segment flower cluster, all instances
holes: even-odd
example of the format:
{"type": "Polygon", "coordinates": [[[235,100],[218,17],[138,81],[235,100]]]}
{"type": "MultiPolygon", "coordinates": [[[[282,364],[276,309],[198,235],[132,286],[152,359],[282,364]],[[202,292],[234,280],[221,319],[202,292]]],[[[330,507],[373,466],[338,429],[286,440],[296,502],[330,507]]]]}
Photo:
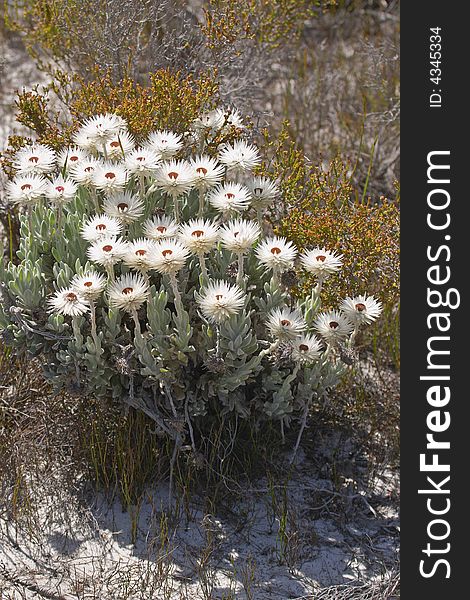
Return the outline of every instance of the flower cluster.
{"type": "Polygon", "coordinates": [[[114,114],[97,115],[85,121],[74,137],[74,145],[57,153],[38,143],[19,150],[14,162],[16,173],[7,190],[10,201],[24,208],[20,266],[11,264],[3,272],[9,292],[8,304],[20,306],[26,320],[33,320],[46,299],[45,317],[27,328],[10,320],[6,311],[0,312],[0,326],[33,351],[52,356],[57,378],[64,382],[75,376],[77,386],[88,385],[90,392],[125,398],[129,393],[161,397],[163,412],[167,398],[174,398],[172,411],[187,407],[193,417],[207,412],[210,397],[216,396],[223,411],[238,411],[241,415],[285,419],[302,401],[322,394],[332,383],[331,373],[341,374],[341,347],[351,346],[360,327],[372,323],[381,313],[381,303],[367,295],[345,298],[338,310],[320,312],[321,289],[326,278],[336,276],[342,267],[342,255],[321,246],[300,253],[290,240],[271,234],[263,213],[281,194],[276,181],[255,174],[262,160],[258,148],[246,138],[241,115],[231,108],[201,115],[185,134],[159,130],[138,141],[128,132],[125,120],[114,114]],[[283,282],[283,274],[293,269],[315,277],[317,283],[310,296],[297,302],[283,282]],[[132,348],[128,380],[114,368],[121,348],[132,348]],[[240,137],[210,153],[220,129],[234,127],[240,137]],[[276,351],[283,348],[283,364],[275,364],[276,351]],[[192,148],[198,148],[198,155],[188,155],[192,148]]]}

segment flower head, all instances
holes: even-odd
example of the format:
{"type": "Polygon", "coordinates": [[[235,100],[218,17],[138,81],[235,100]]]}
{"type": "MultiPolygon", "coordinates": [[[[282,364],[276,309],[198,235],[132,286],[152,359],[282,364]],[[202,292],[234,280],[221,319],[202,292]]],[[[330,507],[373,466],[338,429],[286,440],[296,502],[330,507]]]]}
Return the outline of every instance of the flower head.
{"type": "Polygon", "coordinates": [[[323,278],[339,270],[342,265],[342,256],[327,250],[324,248],[316,248],[302,254],[300,257],[301,262],[305,270],[318,276],[323,278]]]}
{"type": "Polygon", "coordinates": [[[193,186],[193,173],[190,165],[186,161],[180,160],[171,160],[173,161],[163,163],[155,172],[155,184],[157,187],[171,196],[180,196],[187,193],[193,186]]]}
{"type": "Polygon", "coordinates": [[[219,229],[214,223],[208,220],[200,219],[194,219],[180,226],[179,237],[185,246],[194,254],[207,253],[214,248],[218,240],[219,234],[219,229]]]}
{"type": "Polygon", "coordinates": [[[127,274],[120,277],[108,287],[109,301],[110,305],[127,312],[133,312],[139,309],[141,305],[147,301],[149,294],[149,289],[148,284],[141,274],[127,274]]]}
{"type": "Polygon", "coordinates": [[[100,296],[106,285],[106,280],[105,276],[94,271],[90,271],[82,275],[75,275],[71,283],[74,290],[83,298],[89,301],[94,300],[100,296]]]}
{"type": "Polygon", "coordinates": [[[220,124],[220,126],[224,132],[230,130],[230,128],[245,129],[245,127],[241,113],[237,109],[233,108],[220,108],[216,110],[220,124]]]}
{"type": "Polygon", "coordinates": [[[159,159],[166,160],[173,157],[183,147],[182,136],[173,132],[165,130],[162,130],[151,133],[145,145],[156,153],[159,159]]]}
{"type": "Polygon", "coordinates": [[[152,175],[158,168],[161,162],[160,158],[155,151],[149,148],[135,148],[126,156],[125,161],[129,173],[139,175],[152,175]]]}
{"type": "Polygon", "coordinates": [[[153,268],[161,274],[174,274],[182,268],[190,254],[189,250],[178,240],[174,238],[165,238],[157,242],[155,246],[155,251],[153,254],[153,268]]]}
{"type": "Polygon", "coordinates": [[[90,260],[106,267],[109,267],[121,261],[127,251],[127,242],[114,236],[106,236],[94,241],[87,251],[87,255],[90,260]]]}
{"type": "Polygon", "coordinates": [[[219,110],[215,110],[202,114],[192,122],[192,127],[193,129],[199,132],[208,132],[217,131],[223,127],[224,121],[224,116],[223,111],[219,110]]]}
{"type": "Polygon", "coordinates": [[[124,191],[122,192],[118,192],[105,198],[103,204],[103,211],[109,216],[119,220],[124,224],[128,224],[140,218],[144,212],[144,202],[137,196],[128,191],[124,191]]]}
{"type": "Polygon", "coordinates": [[[55,204],[63,204],[70,201],[74,198],[78,188],[77,183],[70,179],[64,179],[61,174],[52,181],[48,183],[46,190],[46,195],[48,199],[55,204]]]}
{"type": "Polygon", "coordinates": [[[156,240],[167,238],[177,237],[179,226],[170,216],[162,215],[164,216],[155,216],[144,221],[142,228],[145,235],[149,238],[156,240]]]}
{"type": "Polygon", "coordinates": [[[357,325],[370,324],[376,320],[380,315],[382,311],[382,304],[373,297],[365,295],[360,295],[354,298],[348,297],[344,299],[340,307],[341,311],[348,317],[353,324],[357,325]]]}
{"type": "Polygon", "coordinates": [[[69,287],[70,288],[63,288],[57,291],[52,298],[48,299],[48,307],[51,312],[74,317],[85,313],[90,309],[84,297],[73,288],[69,287]]]}
{"type": "Polygon", "coordinates": [[[34,144],[31,146],[25,146],[18,151],[13,162],[13,166],[20,175],[33,174],[37,174],[39,175],[49,173],[54,170],[56,162],[56,155],[54,151],[46,145],[40,144],[34,144]]]}
{"type": "Polygon", "coordinates": [[[243,140],[239,140],[227,145],[219,154],[219,161],[229,169],[235,169],[243,171],[250,171],[261,162],[261,160],[258,149],[254,145],[250,144],[243,140]]]}
{"type": "Polygon", "coordinates": [[[16,176],[13,181],[6,182],[6,189],[8,198],[13,204],[31,205],[44,195],[48,184],[47,180],[41,176],[34,174],[16,176]]]}
{"type": "Polygon", "coordinates": [[[106,156],[108,160],[119,161],[126,157],[132,151],[135,146],[135,141],[132,135],[125,131],[120,131],[119,133],[105,143],[104,147],[98,148],[103,155],[106,149],[106,156]]]}
{"type": "Polygon", "coordinates": [[[345,340],[353,331],[354,327],[349,319],[339,311],[321,312],[314,321],[314,329],[330,344],[334,345],[345,340]]]}
{"type": "Polygon", "coordinates": [[[208,199],[209,203],[217,210],[221,212],[242,211],[247,209],[249,204],[250,198],[249,192],[247,188],[237,183],[225,183],[218,186],[209,194],[208,199]]]}
{"type": "Polygon", "coordinates": [[[258,224],[255,222],[240,219],[231,221],[222,227],[220,233],[220,239],[223,246],[233,252],[238,254],[248,252],[255,243],[261,234],[261,230],[258,224]]]}
{"type": "Polygon", "coordinates": [[[268,268],[278,270],[282,272],[293,267],[293,264],[296,257],[297,251],[294,245],[283,237],[273,237],[265,240],[259,244],[256,250],[256,255],[260,262],[268,268]]]}
{"type": "Polygon", "coordinates": [[[274,200],[279,196],[280,190],[275,182],[265,177],[256,177],[246,183],[251,195],[251,204],[258,210],[264,209],[271,205],[274,200]]]}
{"type": "Polygon", "coordinates": [[[91,117],[85,121],[74,137],[74,142],[79,146],[87,150],[101,150],[104,144],[112,140],[121,132],[126,130],[126,125],[124,120],[116,114],[105,113],[91,117]]]}
{"type": "Polygon", "coordinates": [[[60,169],[68,171],[73,167],[90,158],[87,152],[81,148],[77,146],[72,146],[63,149],[58,153],[57,158],[57,163],[60,169]]]}
{"type": "Polygon", "coordinates": [[[224,167],[218,164],[216,160],[208,156],[198,156],[195,158],[191,159],[190,163],[193,174],[194,187],[198,189],[206,190],[214,186],[222,180],[224,176],[224,167]]]}
{"type": "Polygon", "coordinates": [[[101,239],[105,237],[116,236],[122,232],[123,226],[121,222],[117,219],[103,214],[102,215],[98,215],[88,218],[82,227],[81,232],[82,237],[88,241],[91,242],[101,239]]]}
{"type": "Polygon", "coordinates": [[[92,184],[95,171],[102,166],[103,163],[91,157],[85,157],[84,159],[70,165],[69,170],[69,177],[76,181],[79,184],[87,186],[92,184]]]}
{"type": "Polygon", "coordinates": [[[311,363],[316,361],[320,358],[321,354],[322,345],[320,341],[316,336],[307,334],[295,339],[291,342],[292,346],[292,353],[291,355],[294,361],[302,363],[311,363]]]}
{"type": "Polygon", "coordinates": [[[286,308],[277,308],[270,312],[267,322],[267,326],[272,336],[282,341],[292,340],[300,336],[307,327],[305,320],[299,311],[286,308]]]}
{"type": "Polygon", "coordinates": [[[238,313],[243,308],[245,300],[245,293],[236,285],[230,285],[224,281],[220,281],[210,282],[196,297],[199,305],[204,316],[210,321],[214,323],[219,323],[238,313]]]}
{"type": "Polygon", "coordinates": [[[123,258],[123,263],[134,269],[145,272],[152,268],[154,264],[155,248],[155,241],[143,238],[140,238],[128,243],[127,251],[123,258]]]}
{"type": "Polygon", "coordinates": [[[126,185],[128,174],[125,168],[121,164],[109,162],[99,163],[93,172],[92,181],[95,186],[109,194],[111,194],[122,191],[126,185]]]}

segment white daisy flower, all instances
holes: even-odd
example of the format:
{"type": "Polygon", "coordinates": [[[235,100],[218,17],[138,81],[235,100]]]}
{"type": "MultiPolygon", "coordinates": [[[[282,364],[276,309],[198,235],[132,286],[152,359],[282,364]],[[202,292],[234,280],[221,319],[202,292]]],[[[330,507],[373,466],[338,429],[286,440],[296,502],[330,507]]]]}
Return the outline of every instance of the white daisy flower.
{"type": "Polygon", "coordinates": [[[10,201],[15,204],[29,205],[33,204],[44,195],[48,184],[47,180],[41,176],[34,174],[18,176],[12,181],[8,181],[6,185],[7,196],[10,201]]]}
{"type": "Polygon", "coordinates": [[[247,253],[256,242],[261,234],[261,230],[258,223],[239,219],[230,222],[223,226],[220,232],[220,239],[223,246],[234,253],[239,254],[247,253]]]}
{"type": "Polygon", "coordinates": [[[119,192],[123,190],[127,182],[128,173],[122,165],[116,163],[106,162],[104,163],[99,163],[93,174],[92,181],[97,188],[104,191],[108,194],[119,192]]]}
{"type": "Polygon", "coordinates": [[[101,294],[105,288],[106,284],[106,280],[105,276],[91,270],[83,275],[75,275],[71,282],[73,289],[85,299],[89,301],[97,299],[101,294]]]}
{"type": "Polygon", "coordinates": [[[236,285],[230,285],[223,280],[211,282],[204,288],[201,293],[196,295],[196,299],[204,316],[210,321],[214,323],[219,323],[240,312],[244,305],[245,301],[245,293],[236,285]]]}
{"type": "Polygon", "coordinates": [[[140,238],[128,243],[127,251],[123,258],[124,265],[125,264],[133,269],[145,272],[152,268],[154,263],[154,257],[156,249],[155,246],[155,241],[143,238],[140,238]]]}
{"type": "Polygon", "coordinates": [[[148,148],[136,148],[126,156],[125,162],[128,170],[131,174],[142,175],[152,175],[157,170],[161,163],[160,159],[156,152],[148,148]]]}
{"type": "Polygon", "coordinates": [[[193,186],[193,173],[190,165],[185,161],[170,161],[161,165],[154,174],[155,184],[158,188],[170,195],[176,197],[189,192],[193,186]]]}
{"type": "Polygon", "coordinates": [[[57,291],[52,298],[47,301],[49,311],[57,314],[61,314],[74,317],[85,313],[90,309],[84,297],[77,292],[74,288],[70,287],[71,288],[63,288],[57,291]]]}
{"type": "Polygon", "coordinates": [[[314,329],[329,343],[333,345],[346,339],[353,331],[354,327],[350,320],[344,315],[338,311],[321,312],[314,321],[314,329]]]}
{"type": "MultiPolygon", "coordinates": [[[[135,141],[132,135],[126,131],[122,131],[117,135],[107,141],[104,147],[106,151],[106,156],[108,160],[121,160],[126,157],[135,147],[135,141]]],[[[98,148],[104,155],[104,148],[98,148]]]]}
{"type": "Polygon", "coordinates": [[[223,166],[219,165],[215,159],[208,156],[198,156],[195,158],[191,159],[190,163],[193,173],[194,187],[204,191],[214,186],[224,178],[225,171],[223,166]]]}
{"type": "Polygon", "coordinates": [[[126,125],[124,120],[116,114],[105,113],[91,117],[85,121],[74,137],[74,142],[79,146],[87,150],[92,149],[101,150],[106,143],[113,140],[119,133],[126,130],[126,125]]]}
{"type": "Polygon", "coordinates": [[[91,185],[93,181],[94,174],[97,169],[104,164],[97,160],[92,157],[85,157],[84,159],[70,166],[68,176],[78,183],[85,186],[91,185]]]}
{"type": "Polygon", "coordinates": [[[382,311],[382,304],[372,296],[361,295],[352,298],[350,297],[345,298],[340,307],[342,311],[351,321],[355,325],[365,325],[370,324],[376,320],[380,315],[382,311]]]}
{"type": "Polygon", "coordinates": [[[254,208],[261,210],[270,206],[273,202],[280,194],[280,190],[275,182],[265,177],[256,177],[247,183],[247,186],[251,195],[251,202],[254,208]]]}
{"type": "Polygon", "coordinates": [[[247,209],[249,204],[250,198],[249,192],[247,188],[241,184],[229,182],[218,186],[211,191],[208,197],[209,202],[217,211],[225,213],[235,211],[242,211],[247,209]]]}
{"type": "Polygon", "coordinates": [[[183,146],[182,136],[173,132],[165,130],[159,130],[150,134],[146,143],[145,146],[154,151],[160,159],[165,160],[173,157],[183,146]]]}
{"type": "Polygon", "coordinates": [[[192,128],[197,131],[208,132],[213,131],[217,131],[223,127],[224,121],[224,116],[223,111],[219,110],[214,110],[202,114],[192,122],[192,128]]]}
{"type": "Polygon", "coordinates": [[[218,113],[221,124],[223,131],[229,131],[230,128],[245,129],[245,126],[243,122],[243,118],[241,114],[237,109],[233,108],[227,108],[225,109],[217,109],[216,112],[218,113]]]}
{"type": "Polygon", "coordinates": [[[164,215],[162,216],[157,216],[148,219],[143,223],[142,228],[145,235],[147,237],[154,240],[160,240],[162,239],[176,237],[178,233],[179,227],[178,223],[168,216],[164,215]]]}
{"type": "Polygon", "coordinates": [[[144,204],[138,195],[134,195],[128,191],[122,191],[106,197],[103,202],[103,211],[109,216],[119,220],[124,224],[128,224],[137,220],[144,214],[144,204]]]}
{"type": "Polygon", "coordinates": [[[268,268],[281,272],[293,267],[294,261],[296,257],[297,251],[294,245],[283,237],[271,237],[261,242],[256,249],[256,255],[259,261],[268,268]]]}
{"type": "Polygon", "coordinates": [[[291,355],[294,361],[302,363],[311,363],[317,361],[321,355],[322,345],[320,341],[316,336],[307,334],[296,339],[291,342],[292,348],[292,353],[291,355]]]}
{"type": "Polygon", "coordinates": [[[130,313],[134,312],[140,308],[147,300],[149,296],[149,287],[147,282],[141,274],[127,274],[120,277],[108,287],[109,305],[130,313]]]}
{"type": "Polygon", "coordinates": [[[300,260],[305,270],[319,277],[324,278],[337,271],[342,267],[342,256],[337,254],[333,251],[329,251],[324,248],[314,248],[312,250],[305,252],[300,256],[300,260]]]}
{"type": "Polygon", "coordinates": [[[90,158],[87,152],[81,148],[77,146],[70,146],[72,147],[65,148],[60,151],[57,156],[57,163],[61,171],[65,168],[66,172],[67,171],[81,163],[90,158]]]}
{"type": "Polygon", "coordinates": [[[127,242],[114,236],[106,236],[94,241],[87,251],[87,255],[90,260],[108,268],[121,261],[127,251],[127,242]]]}
{"type": "Polygon", "coordinates": [[[195,254],[202,254],[210,252],[215,246],[219,237],[219,229],[214,223],[208,220],[200,219],[192,219],[187,223],[180,226],[179,233],[179,238],[190,251],[195,254]]]}
{"type": "Polygon", "coordinates": [[[13,164],[14,169],[21,175],[32,174],[37,174],[39,175],[49,173],[54,170],[56,162],[56,155],[54,151],[47,146],[42,144],[34,144],[20,149],[16,154],[13,164]]]}
{"type": "Polygon", "coordinates": [[[46,190],[46,197],[55,204],[63,204],[72,200],[77,192],[78,188],[77,183],[70,179],[64,179],[61,174],[52,181],[48,183],[46,190]]]}
{"type": "Polygon", "coordinates": [[[169,238],[167,239],[162,239],[156,243],[153,255],[153,268],[162,274],[168,274],[173,275],[183,267],[190,254],[189,250],[178,240],[174,238],[169,238]]]}
{"type": "Polygon", "coordinates": [[[260,164],[261,160],[258,149],[253,145],[248,143],[244,140],[240,140],[227,145],[219,154],[219,161],[226,166],[229,170],[235,169],[243,171],[251,171],[256,166],[260,164]]]}
{"type": "Polygon", "coordinates": [[[268,315],[267,326],[272,336],[282,341],[292,340],[300,336],[306,329],[307,325],[301,313],[297,310],[293,310],[286,308],[276,308],[268,315]]]}
{"type": "Polygon", "coordinates": [[[81,232],[81,236],[88,241],[91,242],[107,237],[116,237],[123,231],[123,224],[117,219],[104,214],[91,217],[89,217],[82,227],[81,232]]]}

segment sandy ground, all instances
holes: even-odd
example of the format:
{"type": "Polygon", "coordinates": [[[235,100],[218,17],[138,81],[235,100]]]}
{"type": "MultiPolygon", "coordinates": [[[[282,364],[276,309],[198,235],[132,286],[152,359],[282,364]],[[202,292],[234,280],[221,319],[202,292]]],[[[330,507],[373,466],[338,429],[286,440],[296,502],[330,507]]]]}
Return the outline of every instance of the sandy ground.
{"type": "MultiPolygon", "coordinates": [[[[317,470],[301,453],[295,473],[287,484],[271,485],[264,479],[247,487],[244,501],[218,508],[217,514],[209,514],[202,498],[194,498],[186,509],[177,509],[178,516],[166,520],[168,490],[163,486],[150,491],[138,511],[123,512],[118,501],[109,504],[103,496],[91,495],[86,498],[68,497],[58,490],[58,496],[44,498],[36,521],[26,520],[21,526],[0,519],[0,536],[4,541],[0,554],[0,599],[48,597],[66,599],[194,599],[255,598],[260,600],[271,599],[314,598],[317,591],[331,586],[368,584],[369,593],[376,585],[378,591],[395,573],[398,557],[397,483],[395,474],[386,471],[374,477],[367,490],[346,484],[336,491],[330,481],[313,474],[317,470]],[[137,523],[135,544],[132,541],[133,523],[137,523]]],[[[383,598],[378,593],[370,598],[383,598]]]]}

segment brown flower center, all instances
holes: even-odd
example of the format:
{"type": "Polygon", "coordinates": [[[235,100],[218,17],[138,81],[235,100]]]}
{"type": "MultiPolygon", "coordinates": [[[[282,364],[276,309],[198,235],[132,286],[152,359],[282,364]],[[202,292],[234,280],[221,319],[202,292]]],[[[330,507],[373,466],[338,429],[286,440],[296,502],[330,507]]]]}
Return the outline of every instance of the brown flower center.
{"type": "Polygon", "coordinates": [[[167,229],[167,227],[163,226],[159,226],[156,228],[159,233],[163,234],[167,229]]]}
{"type": "Polygon", "coordinates": [[[165,249],[167,250],[163,250],[162,253],[163,257],[170,256],[173,254],[173,251],[169,249],[165,249]]]}
{"type": "Polygon", "coordinates": [[[99,231],[103,231],[107,229],[106,225],[101,223],[101,224],[96,225],[96,230],[99,231]]]}
{"type": "Polygon", "coordinates": [[[62,186],[56,186],[55,190],[56,188],[56,192],[57,191],[60,193],[64,192],[64,189],[66,189],[62,186]]]}
{"type": "Polygon", "coordinates": [[[105,178],[112,180],[112,179],[116,178],[116,177],[115,173],[111,172],[107,172],[106,174],[105,172],[105,178]]]}
{"type": "Polygon", "coordinates": [[[362,312],[366,310],[366,305],[363,303],[357,303],[355,306],[356,310],[360,312],[362,312]]]}
{"type": "Polygon", "coordinates": [[[86,281],[82,284],[87,288],[92,287],[93,283],[92,281],[86,281]]]}
{"type": "Polygon", "coordinates": [[[335,330],[336,329],[339,327],[339,323],[335,321],[331,321],[329,324],[329,326],[330,328],[335,330]]]}
{"type": "Polygon", "coordinates": [[[202,167],[198,167],[196,170],[196,172],[200,175],[206,175],[208,171],[207,170],[206,168],[202,167]]]}
{"type": "Polygon", "coordinates": [[[146,158],[142,156],[138,157],[135,159],[139,162],[145,162],[146,158]]]}
{"type": "Polygon", "coordinates": [[[306,352],[310,349],[309,348],[306,344],[300,344],[299,346],[299,350],[302,352],[306,352]]]}
{"type": "Polygon", "coordinates": [[[271,253],[274,255],[279,255],[281,253],[281,249],[277,247],[273,247],[271,250],[271,253]]]}
{"type": "Polygon", "coordinates": [[[68,292],[65,297],[67,301],[73,302],[77,300],[77,295],[74,293],[72,292],[68,292]]]}
{"type": "Polygon", "coordinates": [[[75,162],[79,160],[78,156],[74,155],[74,156],[69,157],[69,161],[71,162],[75,162]]]}
{"type": "Polygon", "coordinates": [[[322,255],[318,255],[317,257],[316,255],[316,260],[319,262],[325,262],[326,258],[326,256],[322,255]]]}
{"type": "Polygon", "coordinates": [[[28,190],[32,188],[32,185],[30,184],[25,184],[21,186],[21,190],[23,191],[28,190]]]}
{"type": "Polygon", "coordinates": [[[168,172],[168,177],[172,180],[176,180],[178,178],[179,174],[176,172],[170,172],[169,174],[168,172]]]}
{"type": "Polygon", "coordinates": [[[112,148],[116,148],[120,146],[120,143],[118,141],[114,141],[110,143],[110,145],[112,148]]]}
{"type": "Polygon", "coordinates": [[[119,212],[125,212],[128,210],[129,206],[127,203],[119,203],[117,206],[119,212]]]}
{"type": "Polygon", "coordinates": [[[192,232],[191,236],[194,237],[200,238],[200,237],[204,236],[204,231],[200,230],[196,230],[192,232]]]}
{"type": "Polygon", "coordinates": [[[219,294],[215,296],[216,300],[219,301],[223,299],[223,295],[221,294],[219,294]]]}
{"type": "Polygon", "coordinates": [[[39,162],[39,158],[35,156],[33,156],[29,158],[29,162],[31,162],[37,164],[39,162]]]}
{"type": "Polygon", "coordinates": [[[233,236],[236,237],[238,236],[240,232],[237,231],[233,233],[233,236]]]}
{"type": "Polygon", "coordinates": [[[145,256],[147,252],[145,249],[140,249],[135,252],[136,256],[145,256]]]}
{"type": "Polygon", "coordinates": [[[232,193],[229,192],[225,194],[225,196],[228,200],[232,200],[236,196],[232,193]]]}
{"type": "Polygon", "coordinates": [[[281,324],[283,327],[287,327],[291,325],[291,321],[286,319],[282,319],[284,320],[281,320],[281,324]]]}
{"type": "Polygon", "coordinates": [[[92,172],[93,170],[94,172],[94,167],[90,166],[87,167],[83,170],[88,173],[92,172]]]}
{"type": "Polygon", "coordinates": [[[259,196],[263,193],[263,189],[258,187],[259,188],[254,188],[253,192],[254,192],[255,195],[259,195],[259,196]]]}
{"type": "Polygon", "coordinates": [[[113,246],[111,245],[106,245],[102,247],[102,250],[105,252],[111,252],[113,250],[113,246]]]}
{"type": "Polygon", "coordinates": [[[122,294],[127,295],[133,292],[134,291],[132,287],[127,287],[122,290],[122,294]]]}

